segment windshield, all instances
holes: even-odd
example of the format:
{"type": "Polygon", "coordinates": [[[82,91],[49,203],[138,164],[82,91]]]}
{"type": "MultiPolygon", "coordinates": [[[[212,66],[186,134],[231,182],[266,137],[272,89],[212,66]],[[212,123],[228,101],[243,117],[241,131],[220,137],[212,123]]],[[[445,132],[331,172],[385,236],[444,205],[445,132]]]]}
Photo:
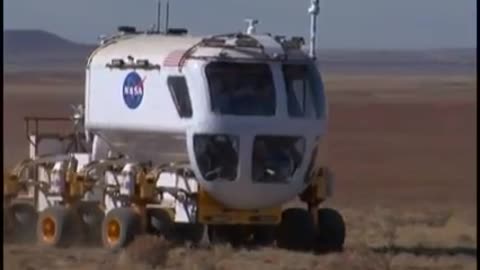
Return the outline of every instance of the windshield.
{"type": "Polygon", "coordinates": [[[316,118],[320,118],[324,116],[325,104],[322,81],[319,73],[313,64],[305,65],[307,64],[283,64],[283,70],[287,94],[288,104],[288,112],[291,117],[316,118]]]}
{"type": "Polygon", "coordinates": [[[269,64],[259,63],[238,63],[214,62],[207,65],[206,70],[206,74],[208,82],[211,100],[211,106],[214,113],[225,115],[244,115],[273,116],[275,113],[276,101],[274,84],[272,75],[269,64]]]}

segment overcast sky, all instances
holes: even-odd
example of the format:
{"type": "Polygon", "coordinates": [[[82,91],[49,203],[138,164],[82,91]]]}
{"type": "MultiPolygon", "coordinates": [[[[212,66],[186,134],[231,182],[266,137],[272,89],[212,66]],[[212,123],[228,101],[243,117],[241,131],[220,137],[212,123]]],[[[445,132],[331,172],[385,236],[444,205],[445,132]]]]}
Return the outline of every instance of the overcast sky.
{"type": "MultiPolygon", "coordinates": [[[[321,0],[321,8],[319,22],[319,48],[421,48],[476,47],[476,0],[321,0]]],[[[155,22],[156,0],[4,0],[4,29],[40,29],[50,31],[72,40],[93,43],[100,34],[111,33],[119,25],[133,25],[141,29],[149,27],[155,22]]],[[[310,0],[170,0],[170,27],[186,27],[194,34],[203,34],[238,31],[246,28],[243,19],[247,17],[255,17],[261,21],[257,31],[289,35],[299,35],[308,36],[309,17],[306,15],[310,0]]]]}

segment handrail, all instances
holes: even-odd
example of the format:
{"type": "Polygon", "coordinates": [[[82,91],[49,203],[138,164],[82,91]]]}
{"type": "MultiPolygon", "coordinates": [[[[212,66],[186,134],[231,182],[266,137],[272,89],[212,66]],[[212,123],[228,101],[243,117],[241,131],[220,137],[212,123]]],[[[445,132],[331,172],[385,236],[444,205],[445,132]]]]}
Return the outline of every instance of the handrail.
{"type": "MultiPolygon", "coordinates": [[[[257,48],[260,48],[262,55],[266,55],[264,46],[252,35],[246,34],[239,32],[241,33],[230,33],[214,35],[204,38],[186,50],[180,59],[179,64],[179,71],[181,72],[184,63],[188,60],[191,55],[198,47],[206,45],[208,41],[211,41],[215,39],[223,38],[227,39],[232,38],[250,38],[254,40],[258,44],[257,48]]],[[[246,46],[234,46],[226,44],[228,45],[210,46],[212,47],[225,48],[233,50],[244,47],[246,46]]]]}

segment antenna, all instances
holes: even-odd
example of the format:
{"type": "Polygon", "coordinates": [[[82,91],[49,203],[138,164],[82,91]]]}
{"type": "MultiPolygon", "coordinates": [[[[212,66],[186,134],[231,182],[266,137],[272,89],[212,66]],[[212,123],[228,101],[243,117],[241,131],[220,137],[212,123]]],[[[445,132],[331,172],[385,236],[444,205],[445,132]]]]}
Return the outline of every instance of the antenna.
{"type": "Polygon", "coordinates": [[[156,23],[157,27],[156,32],[159,33],[160,33],[161,19],[160,21],[161,15],[161,0],[157,0],[157,25],[156,23]]]}
{"type": "Polygon", "coordinates": [[[169,0],[167,0],[166,9],[166,17],[165,32],[166,33],[168,32],[169,22],[169,0]]]}
{"type": "Polygon", "coordinates": [[[313,59],[317,58],[316,57],[316,44],[317,24],[317,17],[319,13],[319,0],[311,0],[311,5],[308,11],[311,17],[310,28],[310,39],[309,56],[313,59]]]}
{"type": "Polygon", "coordinates": [[[245,18],[245,23],[246,21],[248,25],[247,29],[246,34],[250,35],[255,34],[256,30],[255,26],[260,22],[256,19],[247,18],[246,20],[245,18]]]}

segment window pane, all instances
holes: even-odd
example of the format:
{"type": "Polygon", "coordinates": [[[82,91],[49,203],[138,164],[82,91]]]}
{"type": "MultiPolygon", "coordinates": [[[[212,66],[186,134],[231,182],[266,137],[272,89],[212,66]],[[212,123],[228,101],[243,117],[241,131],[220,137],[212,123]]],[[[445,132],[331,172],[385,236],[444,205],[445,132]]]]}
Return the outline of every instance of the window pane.
{"type": "Polygon", "coordinates": [[[206,74],[208,82],[212,106],[212,112],[225,115],[247,115],[270,116],[275,114],[276,102],[274,83],[269,64],[213,62],[206,67],[206,74]]]}
{"type": "Polygon", "coordinates": [[[293,117],[316,118],[321,117],[323,108],[323,91],[320,78],[313,73],[317,70],[303,64],[290,64],[282,66],[285,79],[285,84],[287,93],[288,111],[289,115],[293,117]]]}
{"type": "Polygon", "coordinates": [[[170,92],[178,113],[181,118],[191,118],[193,113],[192,110],[191,101],[189,95],[188,87],[186,81],[184,77],[176,76],[178,77],[169,77],[167,82],[169,86],[170,92]]]}

